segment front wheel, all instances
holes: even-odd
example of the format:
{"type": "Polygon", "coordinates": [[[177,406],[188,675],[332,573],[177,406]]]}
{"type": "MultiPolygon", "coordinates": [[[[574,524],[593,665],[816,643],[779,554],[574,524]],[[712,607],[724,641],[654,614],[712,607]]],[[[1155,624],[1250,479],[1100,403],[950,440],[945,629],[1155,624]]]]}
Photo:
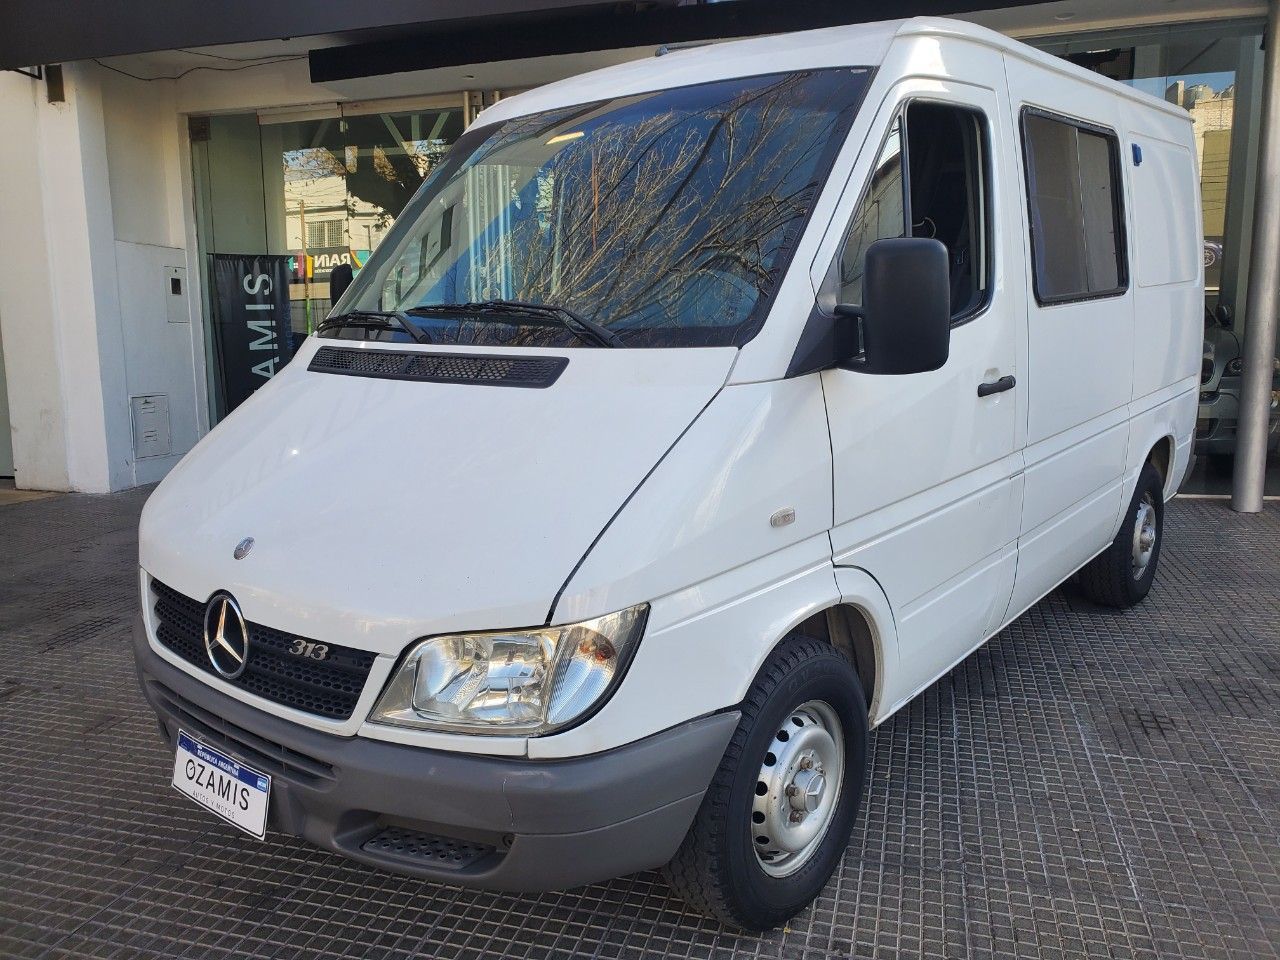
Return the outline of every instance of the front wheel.
{"type": "Polygon", "coordinates": [[[686,838],[663,872],[670,886],[693,907],[735,927],[762,931],[782,924],[806,907],[826,885],[846,849],[863,793],[868,736],[867,705],[855,671],[833,647],[813,638],[795,637],[782,642],[766,661],[742,704],[742,717],[686,838]]]}

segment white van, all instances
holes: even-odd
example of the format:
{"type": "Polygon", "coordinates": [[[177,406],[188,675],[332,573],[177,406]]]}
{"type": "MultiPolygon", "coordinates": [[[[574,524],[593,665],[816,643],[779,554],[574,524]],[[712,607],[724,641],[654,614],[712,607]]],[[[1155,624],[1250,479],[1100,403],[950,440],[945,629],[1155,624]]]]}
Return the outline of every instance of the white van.
{"type": "Polygon", "coordinates": [[[1070,575],[1097,601],[1122,608],[1144,598],[1158,568],[1163,508],[1188,469],[1197,401],[1203,288],[1198,188],[1191,122],[1184,111],[982,29],[943,20],[913,20],[746,40],[623,65],[505,99],[482,114],[430,176],[327,320],[283,371],[198,445],[150,497],[141,520],[138,673],[175,754],[174,785],[213,813],[260,838],[270,826],[372,865],[453,884],[522,891],[568,887],[657,866],[695,907],[743,928],[770,928],[798,912],[822,889],[845,851],[864,788],[869,732],[1070,575]]]}

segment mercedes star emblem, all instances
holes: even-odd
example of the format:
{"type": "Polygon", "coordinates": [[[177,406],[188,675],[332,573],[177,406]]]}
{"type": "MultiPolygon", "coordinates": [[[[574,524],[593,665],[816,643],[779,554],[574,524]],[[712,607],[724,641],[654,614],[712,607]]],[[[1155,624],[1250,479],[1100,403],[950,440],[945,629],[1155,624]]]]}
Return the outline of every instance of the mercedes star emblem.
{"type": "Polygon", "coordinates": [[[212,595],[207,604],[204,617],[204,644],[209,661],[215,671],[225,679],[232,680],[240,676],[245,669],[248,657],[249,638],[246,623],[235,599],[227,592],[221,591],[212,595]]]}
{"type": "Polygon", "coordinates": [[[253,537],[246,537],[237,544],[233,552],[233,556],[235,560],[241,560],[251,551],[255,542],[253,537]]]}

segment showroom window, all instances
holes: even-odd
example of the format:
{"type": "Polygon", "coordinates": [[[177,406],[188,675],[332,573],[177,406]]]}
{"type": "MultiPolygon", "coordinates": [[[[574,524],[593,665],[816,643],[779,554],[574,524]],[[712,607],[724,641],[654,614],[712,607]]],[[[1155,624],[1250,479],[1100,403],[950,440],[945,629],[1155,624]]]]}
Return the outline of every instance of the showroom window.
{"type": "Polygon", "coordinates": [[[204,304],[211,421],[216,423],[292,356],[292,351],[331,309],[329,277],[340,264],[358,271],[420,185],[461,134],[476,95],[458,94],[384,102],[195,117],[189,120],[204,304]],[[259,330],[233,326],[228,318],[245,315],[244,304],[226,304],[227,292],[268,291],[276,298],[278,331],[258,315],[259,330]],[[241,282],[219,285],[219,268],[225,273],[231,257],[242,259],[241,282]],[[272,351],[255,349],[268,334],[272,351]],[[227,342],[232,333],[248,343],[227,342]]]}
{"type": "Polygon", "coordinates": [[[1115,295],[1124,291],[1127,283],[1118,142],[1113,133],[1025,107],[1022,121],[1035,293],[1039,303],[1048,304],[1115,295]]]}

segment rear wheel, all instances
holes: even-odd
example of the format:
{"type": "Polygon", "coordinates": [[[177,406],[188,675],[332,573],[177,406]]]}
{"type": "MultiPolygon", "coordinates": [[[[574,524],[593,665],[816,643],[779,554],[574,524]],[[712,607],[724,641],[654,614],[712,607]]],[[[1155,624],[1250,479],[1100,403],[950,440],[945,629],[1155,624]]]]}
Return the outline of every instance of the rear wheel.
{"type": "Polygon", "coordinates": [[[686,838],[663,874],[673,889],[694,908],[736,927],[762,931],[780,925],[806,907],[830,879],[846,847],[863,793],[868,733],[866,701],[854,669],[832,646],[812,638],[797,637],[786,640],[770,655],[743,702],[741,719],[686,838]]]}
{"type": "Polygon", "coordinates": [[[1162,477],[1150,463],[1143,468],[1120,530],[1112,544],[1081,571],[1079,581],[1085,594],[1097,603],[1120,608],[1131,606],[1145,598],[1153,583],[1160,554],[1164,503],[1162,477]]]}

